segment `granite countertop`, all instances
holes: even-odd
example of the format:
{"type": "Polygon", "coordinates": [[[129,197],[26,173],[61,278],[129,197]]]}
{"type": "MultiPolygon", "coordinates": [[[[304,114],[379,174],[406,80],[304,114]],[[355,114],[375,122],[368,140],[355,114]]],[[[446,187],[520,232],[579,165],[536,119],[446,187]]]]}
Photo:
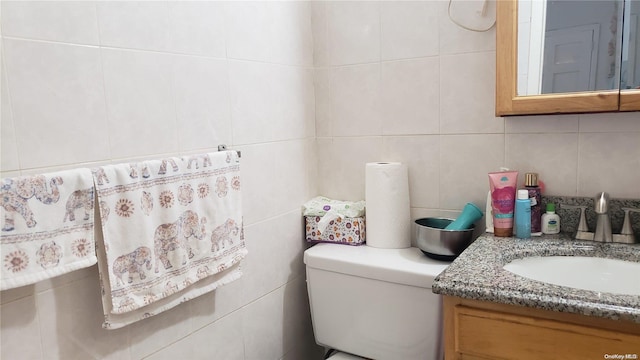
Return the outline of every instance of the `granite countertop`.
{"type": "Polygon", "coordinates": [[[523,239],[495,237],[491,234],[484,234],[473,243],[443,272],[435,280],[432,287],[434,293],[464,298],[564,312],[607,318],[616,320],[622,319],[640,323],[640,296],[623,295],[584,290],[550,284],[522,277],[503,269],[504,265],[515,259],[533,256],[551,256],[555,255],[605,257],[640,262],[640,244],[633,245],[569,240],[567,236],[556,235],[524,240],[523,239]]]}

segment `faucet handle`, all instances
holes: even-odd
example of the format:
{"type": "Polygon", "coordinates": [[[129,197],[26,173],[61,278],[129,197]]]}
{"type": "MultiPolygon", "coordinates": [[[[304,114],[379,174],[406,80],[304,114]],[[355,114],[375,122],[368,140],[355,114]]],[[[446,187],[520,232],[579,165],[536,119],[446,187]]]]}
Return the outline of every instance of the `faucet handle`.
{"type": "Polygon", "coordinates": [[[624,208],[620,208],[625,212],[623,226],[621,232],[622,235],[633,235],[633,231],[629,215],[630,212],[636,212],[640,213],[640,209],[636,208],[632,208],[622,207],[624,208]]]}
{"type": "Polygon", "coordinates": [[[560,204],[560,207],[564,209],[564,208],[569,209],[580,209],[580,213],[579,224],[577,230],[579,232],[589,232],[588,227],[586,221],[585,215],[585,211],[587,207],[586,205],[574,205],[560,204]]]}
{"type": "Polygon", "coordinates": [[[602,193],[597,194],[595,198],[594,209],[597,215],[598,214],[605,214],[608,212],[609,202],[609,194],[605,192],[600,192],[602,193]]]}

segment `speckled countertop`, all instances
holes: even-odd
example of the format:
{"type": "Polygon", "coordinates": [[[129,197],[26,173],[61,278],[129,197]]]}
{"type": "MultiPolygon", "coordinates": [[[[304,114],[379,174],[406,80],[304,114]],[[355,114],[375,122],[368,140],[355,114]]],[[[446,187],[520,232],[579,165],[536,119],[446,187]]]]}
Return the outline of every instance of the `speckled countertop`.
{"type": "Polygon", "coordinates": [[[484,234],[473,243],[442,273],[436,278],[432,287],[434,293],[472,299],[537,308],[554,311],[574,313],[613,319],[623,319],[640,323],[640,296],[622,295],[584,290],[549,284],[521,277],[503,269],[504,265],[516,259],[534,256],[551,256],[556,255],[605,257],[640,262],[640,244],[631,245],[610,243],[605,244],[589,241],[573,241],[564,236],[556,235],[524,240],[515,238],[505,238],[495,237],[491,234],[484,234]]]}

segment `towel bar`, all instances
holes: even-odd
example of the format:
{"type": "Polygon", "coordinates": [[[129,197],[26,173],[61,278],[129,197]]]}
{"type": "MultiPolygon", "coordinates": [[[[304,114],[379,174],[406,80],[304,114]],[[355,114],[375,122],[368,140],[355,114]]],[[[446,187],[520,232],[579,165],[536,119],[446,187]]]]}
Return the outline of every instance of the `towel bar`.
{"type": "MultiPolygon", "coordinates": [[[[228,150],[226,144],[222,144],[218,145],[218,151],[224,151],[228,150]]],[[[241,152],[240,150],[236,150],[237,153],[239,158],[241,158],[241,152]]]]}

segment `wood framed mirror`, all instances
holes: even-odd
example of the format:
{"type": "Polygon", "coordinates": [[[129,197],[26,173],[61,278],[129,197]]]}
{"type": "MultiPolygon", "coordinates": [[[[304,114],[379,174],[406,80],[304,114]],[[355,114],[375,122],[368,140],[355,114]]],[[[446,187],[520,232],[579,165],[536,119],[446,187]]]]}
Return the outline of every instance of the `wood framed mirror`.
{"type": "MultiPolygon", "coordinates": [[[[625,65],[621,65],[621,55],[625,58],[622,48],[627,50],[627,55],[640,48],[640,24],[629,25],[623,29],[622,21],[618,22],[618,18],[622,19],[624,13],[628,19],[630,7],[637,7],[640,11],[640,0],[624,0],[603,2],[604,5],[613,7],[608,19],[601,20],[602,34],[609,34],[609,39],[604,39],[602,46],[613,47],[614,53],[609,52],[609,63],[604,64],[610,69],[609,79],[598,80],[601,84],[596,88],[592,78],[592,90],[554,93],[543,93],[548,91],[542,91],[542,74],[537,85],[539,90],[531,95],[519,95],[518,80],[518,0],[497,0],[496,5],[497,30],[496,45],[496,116],[543,114],[611,112],[640,110],[640,89],[631,88],[620,90],[621,75],[620,68],[624,69],[625,65]],[[624,29],[625,41],[632,40],[630,44],[622,45],[622,34],[624,29]],[[632,45],[637,42],[639,44],[637,48],[632,45]]],[[[587,40],[591,47],[591,36],[587,40]]],[[[591,30],[596,38],[597,33],[591,30]]],[[[550,34],[543,33],[543,37],[550,34]]],[[[520,93],[524,92],[520,86],[520,93]]],[[[636,64],[640,64],[639,58],[636,64]]],[[[598,72],[603,73],[602,68],[598,72]]]]}

